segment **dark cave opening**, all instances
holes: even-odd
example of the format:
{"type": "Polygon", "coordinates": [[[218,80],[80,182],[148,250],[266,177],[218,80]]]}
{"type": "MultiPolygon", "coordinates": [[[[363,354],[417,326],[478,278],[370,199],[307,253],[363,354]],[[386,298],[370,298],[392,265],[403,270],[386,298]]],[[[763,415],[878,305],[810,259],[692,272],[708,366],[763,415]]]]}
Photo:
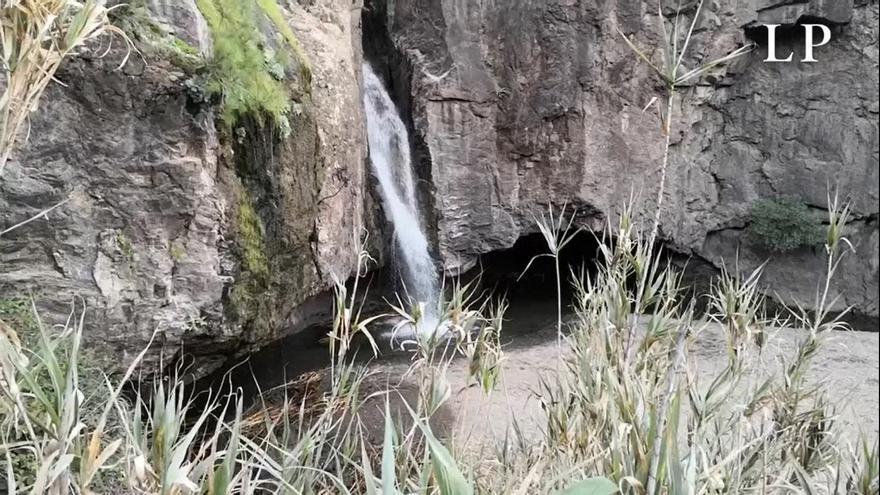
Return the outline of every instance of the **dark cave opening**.
{"type": "MultiPolygon", "coordinates": [[[[506,299],[510,306],[510,319],[524,318],[529,322],[537,312],[555,317],[557,294],[555,261],[549,254],[547,243],[540,232],[522,235],[510,248],[491,252],[481,255],[477,266],[464,275],[467,280],[479,279],[481,288],[493,299],[506,299]]],[[[614,239],[603,239],[602,234],[580,229],[560,252],[559,267],[561,298],[564,313],[572,313],[575,293],[574,281],[590,277],[594,280],[603,261],[600,247],[604,242],[613,249],[614,239]]],[[[709,287],[708,283],[716,274],[707,267],[661,243],[654,250],[659,264],[681,273],[683,307],[693,303],[696,314],[703,314],[707,308],[705,298],[697,295],[705,294],[709,287]]],[[[529,333],[520,329],[521,324],[515,324],[516,334],[529,333]]],[[[631,287],[635,287],[636,279],[631,279],[626,283],[631,287]]]]}
{"type": "MultiPolygon", "coordinates": [[[[477,267],[468,272],[468,277],[479,278],[482,287],[497,297],[503,296],[514,302],[523,298],[556,299],[556,261],[551,257],[546,240],[539,231],[521,236],[510,248],[491,252],[481,255],[477,267]]],[[[574,234],[571,240],[560,252],[559,261],[562,295],[564,302],[569,301],[572,295],[572,274],[594,274],[596,265],[600,241],[592,232],[581,230],[574,234]]]]}

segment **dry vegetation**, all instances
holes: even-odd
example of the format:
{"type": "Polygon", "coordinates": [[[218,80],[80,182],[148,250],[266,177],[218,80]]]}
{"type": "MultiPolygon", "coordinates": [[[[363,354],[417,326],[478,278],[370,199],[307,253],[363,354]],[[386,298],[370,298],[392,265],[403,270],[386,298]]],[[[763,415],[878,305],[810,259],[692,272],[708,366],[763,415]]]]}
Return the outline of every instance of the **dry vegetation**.
{"type": "Polygon", "coordinates": [[[80,49],[89,41],[110,32],[115,33],[127,42],[126,35],[110,24],[108,17],[109,10],[103,2],[88,0],[81,2],[69,0],[2,0],[0,7],[0,53],[3,75],[3,93],[0,99],[0,177],[15,145],[27,134],[26,126],[28,115],[36,110],[40,99],[47,86],[54,80],[54,75],[63,60],[80,49]]]}

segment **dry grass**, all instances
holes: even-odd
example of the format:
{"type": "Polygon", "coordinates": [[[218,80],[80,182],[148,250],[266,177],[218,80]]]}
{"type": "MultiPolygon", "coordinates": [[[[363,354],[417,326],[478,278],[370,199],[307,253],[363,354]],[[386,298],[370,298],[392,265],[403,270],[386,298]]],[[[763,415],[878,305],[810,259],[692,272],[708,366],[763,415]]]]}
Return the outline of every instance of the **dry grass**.
{"type": "Polygon", "coordinates": [[[54,75],[64,59],[83,47],[90,41],[107,33],[115,33],[127,43],[128,39],[124,33],[110,24],[108,17],[109,10],[104,1],[90,0],[81,1],[67,0],[2,0],[0,7],[0,55],[5,85],[0,101],[0,177],[15,146],[22,140],[27,140],[26,124],[29,114],[37,110],[40,98],[47,87],[54,79],[54,75]]]}

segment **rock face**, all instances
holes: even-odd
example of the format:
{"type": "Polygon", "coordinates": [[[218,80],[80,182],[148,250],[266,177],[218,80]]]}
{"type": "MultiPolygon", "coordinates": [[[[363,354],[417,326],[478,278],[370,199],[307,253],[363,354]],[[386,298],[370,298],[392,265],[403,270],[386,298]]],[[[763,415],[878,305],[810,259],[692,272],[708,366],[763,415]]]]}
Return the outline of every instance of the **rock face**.
{"type": "MultiPolygon", "coordinates": [[[[147,360],[153,364],[163,352],[166,361],[181,350],[198,356],[203,372],[228,352],[243,352],[310,320],[308,300],[352,273],[369,202],[364,174],[366,149],[359,93],[360,51],[360,11],[347,0],[316,0],[306,7],[294,4],[285,13],[311,61],[312,85],[294,96],[289,136],[254,125],[236,130],[237,141],[218,129],[215,107],[204,102],[193,88],[195,76],[159,56],[133,56],[122,70],[115,70],[124,53],[116,49],[104,58],[81,56],[65,64],[57,77],[67,85],[52,85],[31,123],[30,142],[16,153],[0,181],[0,230],[63,201],[67,202],[40,219],[0,237],[0,299],[33,295],[47,323],[63,322],[73,303],[88,307],[86,338],[92,344],[119,358],[113,366],[123,366],[146,344],[155,330],[158,344],[147,360]],[[270,273],[258,294],[247,294],[245,266],[249,255],[260,256],[270,273]]],[[[147,2],[151,17],[202,53],[211,53],[211,39],[195,2],[147,2]]]]}
{"type": "MultiPolygon", "coordinates": [[[[583,225],[599,229],[632,196],[643,219],[654,208],[663,138],[655,109],[643,110],[653,97],[664,95],[657,79],[626,45],[618,31],[634,36],[637,44],[657,57],[659,19],[655,3],[629,0],[582,2],[571,0],[482,2],[399,0],[374,3],[386,34],[403,65],[406,84],[401,97],[409,103],[419,146],[427,150],[423,175],[431,181],[441,258],[448,271],[472,266],[481,253],[510,247],[522,234],[536,231],[532,217],[551,203],[577,206],[583,225]]],[[[858,313],[876,318],[878,314],[878,9],[877,2],[753,0],[749,2],[707,2],[685,62],[688,68],[725,54],[753,38],[759,49],[681,89],[675,105],[669,175],[661,216],[661,238],[671,249],[716,267],[733,262],[739,250],[740,268],[749,269],[772,257],[763,281],[784,299],[810,305],[824,267],[822,252],[808,248],[780,256],[759,250],[744,235],[751,203],[760,198],[796,196],[815,209],[820,218],[828,205],[828,185],[854,204],[854,214],[846,232],[858,251],[843,263],[834,290],[841,296],[837,308],[853,305],[858,313]],[[802,19],[832,27],[832,42],[815,50],[818,63],[802,63],[803,33],[793,24],[802,19]],[[762,23],[782,23],[776,49],[782,57],[795,51],[794,63],[765,63],[767,39],[762,23]]],[[[696,2],[684,2],[683,25],[689,26],[696,2]]],[[[671,23],[675,2],[664,2],[663,14],[671,23]]]]}

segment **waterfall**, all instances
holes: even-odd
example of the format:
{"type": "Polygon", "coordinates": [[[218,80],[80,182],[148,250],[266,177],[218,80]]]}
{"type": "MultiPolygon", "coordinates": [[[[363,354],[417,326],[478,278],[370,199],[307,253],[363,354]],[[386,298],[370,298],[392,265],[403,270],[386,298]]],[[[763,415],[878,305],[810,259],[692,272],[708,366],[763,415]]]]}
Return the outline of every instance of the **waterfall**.
{"type": "Polygon", "coordinates": [[[370,158],[373,172],[379,181],[384,210],[393,227],[397,259],[401,265],[404,286],[410,298],[422,304],[424,321],[422,328],[433,330],[432,326],[436,326],[436,306],[439,295],[439,286],[436,268],[429,252],[429,244],[422,225],[411,158],[408,132],[398,113],[395,105],[380,79],[368,63],[363,64],[364,91],[363,96],[367,126],[370,158]]]}

